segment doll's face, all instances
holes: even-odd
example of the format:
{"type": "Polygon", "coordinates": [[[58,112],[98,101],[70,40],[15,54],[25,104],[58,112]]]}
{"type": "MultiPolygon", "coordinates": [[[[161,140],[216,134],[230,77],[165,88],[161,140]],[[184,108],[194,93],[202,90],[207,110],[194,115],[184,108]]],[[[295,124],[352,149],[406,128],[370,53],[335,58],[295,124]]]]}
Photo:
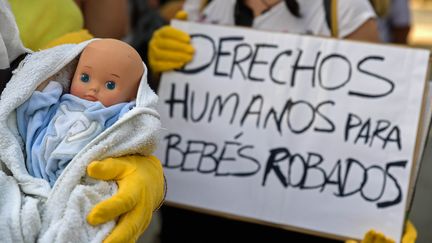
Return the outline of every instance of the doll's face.
{"type": "Polygon", "coordinates": [[[81,98],[92,101],[99,101],[106,107],[123,102],[127,102],[133,100],[136,96],[140,79],[143,74],[144,68],[140,56],[132,47],[125,43],[117,40],[109,39],[102,39],[90,43],[84,50],[81,55],[72,81],[70,93],[81,98]]]}

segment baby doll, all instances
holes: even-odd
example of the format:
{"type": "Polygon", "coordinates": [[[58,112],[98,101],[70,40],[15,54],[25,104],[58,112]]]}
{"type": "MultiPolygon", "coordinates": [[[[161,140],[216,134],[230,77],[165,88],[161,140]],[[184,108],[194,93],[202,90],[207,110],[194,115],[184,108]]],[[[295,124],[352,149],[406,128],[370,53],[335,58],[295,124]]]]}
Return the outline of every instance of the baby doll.
{"type": "Polygon", "coordinates": [[[83,50],[71,82],[70,93],[63,94],[62,84],[52,81],[39,87],[39,91],[35,91],[30,98],[17,109],[18,130],[25,143],[26,161],[27,170],[32,176],[47,179],[52,187],[60,174],[69,163],[88,143],[113,124],[125,113],[134,107],[134,102],[141,78],[144,72],[144,66],[138,53],[130,46],[124,42],[113,39],[101,39],[92,42],[83,50]]]}

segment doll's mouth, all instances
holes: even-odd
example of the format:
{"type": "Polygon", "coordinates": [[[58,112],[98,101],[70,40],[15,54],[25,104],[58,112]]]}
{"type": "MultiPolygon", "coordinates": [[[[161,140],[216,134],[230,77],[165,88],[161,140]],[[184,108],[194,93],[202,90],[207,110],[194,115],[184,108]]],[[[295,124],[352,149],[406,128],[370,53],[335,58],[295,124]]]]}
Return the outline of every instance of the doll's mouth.
{"type": "Polygon", "coordinates": [[[97,98],[95,96],[89,95],[84,96],[85,99],[91,101],[97,101],[97,98]]]}

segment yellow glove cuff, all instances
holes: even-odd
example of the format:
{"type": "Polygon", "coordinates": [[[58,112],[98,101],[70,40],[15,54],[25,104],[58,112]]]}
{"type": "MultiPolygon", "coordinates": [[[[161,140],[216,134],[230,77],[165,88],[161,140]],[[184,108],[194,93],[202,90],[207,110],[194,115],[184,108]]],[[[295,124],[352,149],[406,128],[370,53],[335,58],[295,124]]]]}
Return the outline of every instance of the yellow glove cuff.
{"type": "Polygon", "coordinates": [[[174,18],[178,20],[187,20],[188,16],[188,13],[186,11],[182,10],[181,10],[176,13],[174,18]]]}
{"type": "Polygon", "coordinates": [[[51,48],[52,47],[63,44],[76,44],[90,39],[94,37],[85,29],[82,29],[82,30],[75,32],[68,33],[55,39],[51,41],[46,45],[45,45],[43,49],[51,48]]]}
{"type": "Polygon", "coordinates": [[[402,238],[402,243],[413,243],[416,241],[417,237],[417,231],[415,227],[409,219],[406,224],[404,234],[402,238]]]}
{"type": "MultiPolygon", "coordinates": [[[[361,242],[362,243],[394,243],[394,240],[387,237],[383,234],[374,230],[369,230],[365,235],[361,242]]],[[[413,224],[408,220],[406,223],[404,232],[401,243],[415,243],[417,236],[417,232],[413,224]]],[[[358,241],[354,240],[346,240],[345,243],[359,243],[358,241]]]]}
{"type": "MultiPolygon", "coordinates": [[[[153,184],[148,190],[152,189],[150,193],[150,191],[147,192],[152,194],[154,199],[153,210],[157,210],[163,203],[166,195],[166,183],[161,163],[156,156],[149,156],[145,162],[137,162],[137,165],[141,171],[141,175],[146,176],[147,178],[146,182],[153,184]]],[[[142,160],[142,156],[136,156],[138,160],[142,160]]]]}

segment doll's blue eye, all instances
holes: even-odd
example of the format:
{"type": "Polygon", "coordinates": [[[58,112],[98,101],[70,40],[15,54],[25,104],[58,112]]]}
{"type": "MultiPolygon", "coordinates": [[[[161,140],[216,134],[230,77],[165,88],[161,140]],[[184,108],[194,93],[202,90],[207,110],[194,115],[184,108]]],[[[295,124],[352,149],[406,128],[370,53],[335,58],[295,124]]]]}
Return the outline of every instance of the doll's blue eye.
{"type": "Polygon", "coordinates": [[[87,83],[85,82],[89,82],[90,78],[88,74],[84,73],[82,75],[81,73],[80,79],[81,81],[87,83]]]}
{"type": "Polygon", "coordinates": [[[110,90],[111,90],[115,89],[116,85],[117,84],[113,81],[109,81],[105,83],[106,88],[110,90]]]}

